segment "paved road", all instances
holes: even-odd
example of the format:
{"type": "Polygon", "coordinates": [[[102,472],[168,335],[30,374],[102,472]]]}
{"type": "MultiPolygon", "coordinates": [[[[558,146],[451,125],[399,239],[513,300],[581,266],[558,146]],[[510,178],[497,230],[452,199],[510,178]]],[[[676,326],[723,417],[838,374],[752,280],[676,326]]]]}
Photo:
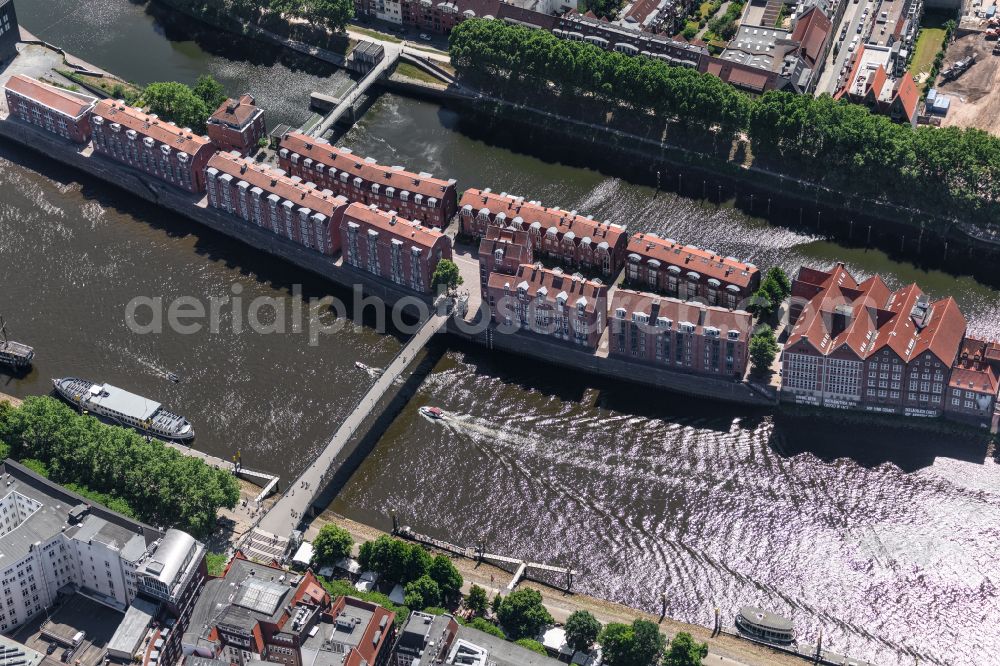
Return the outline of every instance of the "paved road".
{"type": "Polygon", "coordinates": [[[840,51],[835,55],[832,47],[816,90],[816,96],[825,93],[833,94],[837,90],[843,66],[857,51],[849,52],[849,46],[854,37],[859,37],[859,44],[864,43],[867,32],[867,27],[873,21],[876,5],[868,0],[859,0],[855,3],[850,0],[841,0],[850,3],[845,10],[841,23],[834,27],[833,37],[835,45],[840,42],[840,51]],[[865,8],[870,6],[869,15],[860,35],[857,31],[858,25],[862,23],[862,16],[865,8]],[[848,26],[843,41],[839,40],[843,26],[848,26]]]}
{"type": "Polygon", "coordinates": [[[441,331],[447,322],[448,316],[435,314],[426,321],[376,381],[335,433],[330,441],[309,467],[291,486],[259,523],[259,529],[275,535],[286,536],[299,523],[334,470],[334,461],[378,402],[433,335],[441,331]]]}

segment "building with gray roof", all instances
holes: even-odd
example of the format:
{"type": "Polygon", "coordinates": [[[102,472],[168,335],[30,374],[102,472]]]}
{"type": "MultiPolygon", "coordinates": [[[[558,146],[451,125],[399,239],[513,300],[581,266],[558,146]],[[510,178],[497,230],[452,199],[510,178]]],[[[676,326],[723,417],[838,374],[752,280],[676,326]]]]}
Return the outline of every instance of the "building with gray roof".
{"type": "MultiPolygon", "coordinates": [[[[7,609],[0,621],[0,632],[9,632],[54,606],[60,597],[75,591],[108,607],[125,612],[140,594],[150,600],[145,615],[155,615],[164,610],[174,617],[183,617],[183,604],[193,598],[205,575],[204,546],[180,530],[161,531],[115,512],[69,491],[15,462],[8,460],[0,464],[0,577],[9,582],[3,589],[0,604],[7,609]],[[169,587],[161,579],[170,581],[169,587]]],[[[122,630],[122,645],[140,631],[131,625],[122,630]]],[[[133,624],[142,622],[137,610],[132,616],[133,624]]],[[[163,654],[170,653],[168,644],[163,654]]]]}

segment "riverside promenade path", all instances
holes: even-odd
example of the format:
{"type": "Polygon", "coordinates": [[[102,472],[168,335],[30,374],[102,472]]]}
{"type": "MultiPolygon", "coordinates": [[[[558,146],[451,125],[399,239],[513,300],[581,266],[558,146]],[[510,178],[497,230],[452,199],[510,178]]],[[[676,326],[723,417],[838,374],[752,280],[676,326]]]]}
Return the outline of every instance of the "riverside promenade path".
{"type": "Polygon", "coordinates": [[[435,313],[423,322],[415,334],[356,405],[314,461],[286,488],[285,492],[271,508],[261,516],[259,523],[250,533],[245,551],[250,558],[265,561],[283,559],[289,546],[291,533],[308,516],[317,498],[336,471],[335,462],[342,451],[393,384],[403,373],[434,335],[444,330],[449,318],[447,314],[435,313]]]}

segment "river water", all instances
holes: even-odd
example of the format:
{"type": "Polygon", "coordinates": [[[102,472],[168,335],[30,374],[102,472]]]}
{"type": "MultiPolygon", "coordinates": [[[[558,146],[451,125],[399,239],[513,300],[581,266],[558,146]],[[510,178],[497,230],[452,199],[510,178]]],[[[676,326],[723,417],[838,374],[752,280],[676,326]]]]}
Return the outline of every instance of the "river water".
{"type": "MultiPolygon", "coordinates": [[[[727,620],[742,603],[790,614],[803,637],[815,639],[821,627],[828,647],[883,664],[996,662],[1000,616],[995,560],[1000,544],[1000,474],[981,440],[921,430],[895,432],[832,421],[804,421],[663,394],[457,346],[449,349],[331,506],[343,514],[384,528],[391,511],[420,531],[470,545],[481,539],[491,551],[570,565],[582,572],[576,588],[657,612],[665,590],[670,616],[710,626],[715,605],[727,620]],[[439,405],[453,416],[443,422],[427,422],[415,411],[423,404],[439,405]]],[[[17,336],[39,349],[38,368],[26,378],[0,377],[0,391],[22,396],[47,391],[49,377],[72,374],[112,381],[172,406],[194,419],[200,447],[226,457],[241,449],[246,464],[289,476],[300,469],[372,380],[352,363],[384,364],[400,348],[400,339],[355,321],[314,348],[300,335],[234,334],[227,314],[220,333],[135,335],[123,323],[124,306],[135,296],[226,296],[241,284],[243,298],[288,296],[294,283],[304,283],[303,299],[337,292],[332,286],[18,149],[0,145],[0,304],[17,336]],[[164,372],[182,374],[182,384],[167,383],[164,372]]],[[[516,139],[435,104],[385,94],[341,143],[386,162],[459,178],[461,187],[491,186],[628,224],[631,230],[653,230],[767,266],[827,265],[840,258],[861,276],[879,272],[895,283],[917,282],[934,295],[954,294],[978,334],[1000,335],[1000,292],[971,279],[921,269],[876,251],[839,245],[797,228],[750,217],[736,209],[657,192],[627,166],[573,155],[557,142],[519,146],[516,139]]],[[[185,21],[165,24],[143,6],[122,0],[83,2],[20,0],[18,16],[30,31],[96,64],[135,80],[192,79],[207,70],[233,93],[251,91],[268,110],[268,123],[305,121],[308,91],[336,84],[340,76],[257,45],[226,46],[226,39],[192,33],[185,21]]]]}

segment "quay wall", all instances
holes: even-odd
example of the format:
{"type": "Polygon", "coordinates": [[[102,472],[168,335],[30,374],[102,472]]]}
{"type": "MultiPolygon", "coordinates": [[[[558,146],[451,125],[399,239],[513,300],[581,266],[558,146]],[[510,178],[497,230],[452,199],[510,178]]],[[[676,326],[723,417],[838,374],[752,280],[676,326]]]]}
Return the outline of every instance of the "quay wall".
{"type": "Polygon", "coordinates": [[[562,367],[585,371],[594,375],[630,382],[691,396],[747,405],[773,408],[777,403],[777,398],[768,397],[744,383],[722,378],[684,373],[632,363],[618,358],[598,356],[576,348],[548,340],[543,336],[527,333],[501,334],[492,327],[477,333],[471,333],[465,330],[453,318],[449,323],[449,331],[456,336],[491,349],[496,349],[562,367]]]}

